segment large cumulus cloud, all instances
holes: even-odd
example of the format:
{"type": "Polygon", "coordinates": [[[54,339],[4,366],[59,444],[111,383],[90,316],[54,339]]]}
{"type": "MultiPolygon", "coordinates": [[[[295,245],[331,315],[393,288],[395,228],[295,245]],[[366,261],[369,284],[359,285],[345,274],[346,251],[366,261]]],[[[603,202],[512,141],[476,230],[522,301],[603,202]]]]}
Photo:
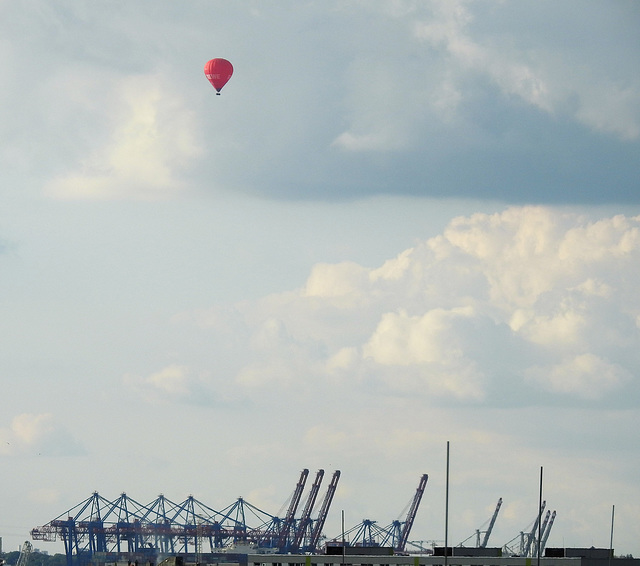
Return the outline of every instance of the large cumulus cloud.
{"type": "MultiPolygon", "coordinates": [[[[478,404],[499,402],[503,406],[517,406],[552,399],[561,404],[599,403],[633,405],[639,401],[636,374],[639,366],[640,304],[636,286],[640,256],[640,218],[616,216],[593,221],[575,214],[542,207],[520,207],[493,214],[479,214],[453,219],[443,233],[404,251],[375,269],[352,263],[316,264],[302,289],[235,305],[233,311],[201,313],[196,317],[206,333],[242,327],[231,355],[216,351],[217,363],[226,370],[222,382],[234,375],[234,387],[248,395],[276,394],[281,389],[300,396],[328,385],[379,395],[423,398],[425,402],[478,404]]],[[[217,380],[214,370],[209,379],[217,380]]]]}

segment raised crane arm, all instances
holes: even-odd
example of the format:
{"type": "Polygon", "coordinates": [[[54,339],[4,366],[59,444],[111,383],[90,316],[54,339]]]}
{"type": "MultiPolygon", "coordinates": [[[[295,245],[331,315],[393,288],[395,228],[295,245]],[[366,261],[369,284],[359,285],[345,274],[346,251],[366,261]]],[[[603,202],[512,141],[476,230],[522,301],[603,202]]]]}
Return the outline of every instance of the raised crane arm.
{"type": "Polygon", "coordinates": [[[317,473],[316,477],[310,491],[297,528],[292,546],[292,550],[295,552],[300,548],[302,540],[310,522],[310,518],[324,474],[324,470],[320,469],[317,473]]]}
{"type": "Polygon", "coordinates": [[[548,523],[545,530],[543,531],[541,543],[540,548],[540,552],[543,553],[547,542],[547,540],[556,517],[556,511],[554,510],[548,523]]]}
{"type": "Polygon", "coordinates": [[[546,507],[546,501],[543,501],[541,507],[537,516],[535,520],[532,528],[526,539],[524,550],[522,553],[523,556],[530,557],[531,547],[532,543],[535,539],[539,523],[542,517],[542,513],[543,513],[546,507]]]}
{"type": "Polygon", "coordinates": [[[422,497],[428,480],[428,474],[424,474],[421,478],[410,508],[407,514],[403,529],[401,533],[397,548],[400,551],[404,551],[405,547],[407,541],[422,497]]]}
{"type": "MultiPolygon", "coordinates": [[[[552,511],[548,510],[540,528],[540,533],[545,533],[552,511]]],[[[538,542],[542,543],[541,542],[541,538],[539,542],[537,536],[534,536],[533,542],[535,547],[531,549],[532,557],[538,557],[538,542]]]]}
{"type": "Polygon", "coordinates": [[[498,501],[498,502],[488,527],[483,540],[479,547],[486,548],[489,538],[497,518],[500,508],[502,504],[502,497],[498,501]]]}
{"type": "Polygon", "coordinates": [[[293,495],[279,535],[277,547],[282,551],[286,546],[290,531],[295,519],[295,514],[301,498],[308,475],[309,471],[308,469],[304,469],[297,484],[293,495]]]}
{"type": "Polygon", "coordinates": [[[332,500],[337,488],[337,486],[340,476],[340,471],[336,470],[333,476],[327,491],[317,518],[314,525],[308,550],[311,552],[315,552],[323,528],[325,523],[332,500]]]}

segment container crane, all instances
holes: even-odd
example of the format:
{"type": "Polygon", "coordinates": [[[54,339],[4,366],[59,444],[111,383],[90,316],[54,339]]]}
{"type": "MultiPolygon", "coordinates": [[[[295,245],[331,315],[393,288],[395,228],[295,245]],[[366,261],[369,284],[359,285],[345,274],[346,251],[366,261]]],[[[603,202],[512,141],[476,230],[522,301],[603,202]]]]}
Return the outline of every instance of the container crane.
{"type": "Polygon", "coordinates": [[[416,514],[428,480],[428,474],[424,474],[421,478],[410,508],[407,514],[401,534],[395,550],[404,551],[409,535],[415,519],[416,514]]]}
{"type": "Polygon", "coordinates": [[[325,523],[331,503],[336,491],[338,482],[341,474],[339,470],[336,470],[333,475],[332,479],[328,488],[318,515],[313,527],[307,550],[310,552],[316,552],[321,533],[325,523]]]}
{"type": "Polygon", "coordinates": [[[411,545],[416,550],[410,550],[411,554],[420,554],[433,555],[434,548],[439,545],[443,545],[444,541],[441,539],[437,540],[431,539],[433,540],[407,541],[407,545],[411,545]],[[431,545],[430,547],[425,546],[427,543],[431,545]]]}
{"type": "MultiPolygon", "coordinates": [[[[546,501],[543,501],[532,527],[529,532],[522,532],[516,537],[503,546],[503,551],[509,556],[532,557],[537,553],[538,527],[543,516],[546,506],[546,501]],[[515,543],[518,537],[520,541],[518,551],[514,547],[515,543]]],[[[552,513],[547,512],[543,523],[540,527],[540,534],[541,538],[540,545],[541,553],[552,526],[555,519],[556,511],[552,513]]]]}
{"type": "Polygon", "coordinates": [[[502,504],[502,498],[499,498],[498,502],[495,509],[494,513],[491,519],[488,527],[484,537],[482,541],[478,546],[481,548],[486,548],[489,538],[495,524],[500,508],[502,504]]]}
{"type": "Polygon", "coordinates": [[[543,531],[542,538],[540,546],[540,552],[543,552],[547,542],[547,540],[556,517],[556,511],[554,510],[549,521],[547,526],[543,531]]]}
{"type": "Polygon", "coordinates": [[[304,469],[301,473],[300,478],[297,484],[288,509],[278,538],[277,547],[281,551],[285,551],[290,532],[295,520],[295,514],[301,498],[307,478],[309,473],[309,469],[304,469]]]}
{"type": "MultiPolygon", "coordinates": [[[[545,533],[550,519],[551,514],[551,510],[548,510],[542,523],[540,527],[540,533],[545,533]]],[[[531,555],[533,557],[538,557],[538,537],[534,535],[532,542],[531,555]]],[[[541,544],[541,538],[540,541],[541,544]]],[[[542,553],[542,548],[541,551],[542,553]]]]}
{"type": "MultiPolygon", "coordinates": [[[[554,509],[553,514],[549,509],[546,514],[545,518],[540,528],[541,537],[539,543],[539,547],[540,555],[542,556],[549,535],[554,521],[556,516],[556,512],[554,509]]],[[[531,551],[532,557],[538,557],[538,550],[537,537],[535,537],[533,541],[535,544],[531,551]]]]}
{"type": "Polygon", "coordinates": [[[318,471],[309,493],[306,503],[301,516],[292,542],[291,549],[294,552],[298,551],[301,547],[304,536],[308,529],[311,520],[310,518],[324,474],[324,470],[320,469],[318,471]]]}
{"type": "MultiPolygon", "coordinates": [[[[378,526],[377,521],[366,519],[361,523],[344,532],[344,535],[352,535],[351,544],[366,546],[392,546],[396,552],[404,552],[413,523],[428,480],[428,474],[423,474],[420,480],[419,485],[413,498],[408,506],[409,510],[404,521],[395,520],[388,526],[384,528],[378,526]]],[[[337,537],[332,541],[338,541],[337,537]]]]}
{"type": "MultiPolygon", "coordinates": [[[[360,546],[364,547],[385,546],[385,541],[389,536],[388,530],[377,525],[376,520],[364,519],[361,523],[344,532],[344,541],[347,546],[360,546]]],[[[330,542],[342,544],[337,536],[330,542]]]]}
{"type": "Polygon", "coordinates": [[[488,523],[489,525],[486,531],[483,531],[481,529],[477,529],[474,535],[471,535],[457,545],[457,547],[464,548],[465,543],[473,537],[476,536],[476,548],[486,548],[488,541],[490,535],[492,531],[500,508],[502,503],[502,498],[500,498],[497,505],[495,510],[491,519],[484,523],[481,528],[488,523]],[[481,534],[484,532],[485,536],[481,539],[481,534]]]}
{"type": "Polygon", "coordinates": [[[223,511],[214,510],[190,496],[182,503],[173,503],[162,495],[152,504],[142,505],[123,493],[117,500],[109,501],[95,492],[92,496],[45,525],[31,530],[32,540],[55,541],[59,536],[64,544],[68,566],[80,566],[90,563],[95,553],[133,553],[150,555],[168,548],[174,553],[185,554],[190,552],[190,547],[208,539],[212,548],[253,541],[254,534],[245,522],[245,516],[248,512],[263,525],[275,518],[240,498],[232,505],[223,511]]]}
{"type": "Polygon", "coordinates": [[[530,532],[526,537],[526,540],[523,540],[524,544],[522,555],[528,557],[530,556],[532,542],[535,540],[538,527],[543,512],[544,512],[546,505],[546,501],[543,501],[539,512],[535,520],[532,528],[530,532]]]}

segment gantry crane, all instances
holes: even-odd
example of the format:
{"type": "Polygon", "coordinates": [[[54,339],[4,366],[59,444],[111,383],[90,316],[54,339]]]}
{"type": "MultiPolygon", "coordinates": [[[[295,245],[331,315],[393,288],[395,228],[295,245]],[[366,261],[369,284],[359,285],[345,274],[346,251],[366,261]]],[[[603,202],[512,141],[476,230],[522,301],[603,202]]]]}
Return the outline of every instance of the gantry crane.
{"type": "Polygon", "coordinates": [[[527,557],[531,556],[531,548],[532,544],[536,538],[536,535],[541,518],[546,506],[546,501],[543,501],[539,512],[534,522],[531,530],[523,541],[524,543],[522,555],[527,557]]]}
{"type": "Polygon", "coordinates": [[[503,549],[506,555],[514,556],[529,557],[537,556],[538,548],[538,533],[540,533],[539,545],[541,554],[543,551],[548,537],[556,516],[556,511],[552,512],[548,511],[542,520],[543,514],[546,507],[546,501],[543,501],[536,517],[532,524],[533,525],[529,532],[522,532],[516,537],[504,545],[503,549]],[[511,545],[517,541],[519,538],[519,549],[515,550],[511,545]]]}
{"type": "MultiPolygon", "coordinates": [[[[502,498],[499,499],[492,517],[485,533],[485,535],[482,541],[478,546],[481,548],[486,548],[488,541],[494,526],[500,509],[502,504],[502,498]]],[[[478,534],[479,537],[479,531],[478,534]]]]}
{"type": "Polygon", "coordinates": [[[324,469],[319,469],[313,484],[311,488],[303,511],[298,523],[296,530],[290,549],[291,552],[296,552],[300,550],[304,538],[310,529],[311,521],[311,515],[324,475],[324,469]]]}
{"type": "Polygon", "coordinates": [[[481,529],[477,529],[474,535],[471,535],[466,539],[457,545],[459,547],[464,547],[465,542],[466,542],[474,536],[476,537],[476,548],[486,548],[488,541],[496,521],[500,508],[502,504],[502,498],[500,498],[497,504],[493,514],[491,518],[488,522],[488,526],[486,531],[483,531],[481,529]],[[481,541],[481,536],[482,532],[484,532],[484,536],[481,541]]]}
{"type": "Polygon", "coordinates": [[[548,523],[546,526],[546,529],[543,529],[540,547],[540,553],[542,554],[546,545],[548,537],[556,517],[556,511],[554,510],[548,523]]]}
{"type": "Polygon", "coordinates": [[[428,474],[424,474],[421,478],[410,508],[407,515],[396,549],[398,551],[404,551],[412,527],[417,513],[418,508],[425,490],[428,479],[428,474]]]}
{"type": "Polygon", "coordinates": [[[304,469],[297,484],[293,495],[278,538],[277,547],[280,551],[286,550],[290,532],[295,520],[295,514],[301,498],[307,478],[309,473],[309,469],[304,469]]]}
{"type": "Polygon", "coordinates": [[[428,475],[424,473],[421,478],[415,494],[409,505],[409,509],[404,521],[396,520],[385,528],[379,527],[375,521],[367,519],[344,533],[346,535],[352,535],[351,544],[366,546],[392,546],[396,552],[404,552],[417,512],[420,503],[425,490],[428,479],[428,475]]]}
{"type": "Polygon", "coordinates": [[[154,561],[160,555],[194,555],[203,557],[207,540],[210,552],[215,552],[241,544],[261,548],[290,551],[295,543],[300,551],[301,541],[305,541],[305,552],[317,546],[341,473],[336,470],[315,522],[311,517],[324,473],[320,470],[312,487],[300,520],[296,523],[295,514],[301,500],[308,474],[306,468],[301,474],[284,520],[259,509],[240,497],[232,504],[220,511],[216,511],[190,496],[182,503],[174,503],[163,495],[148,504],[141,504],[123,493],[116,500],[108,500],[95,492],[88,498],[44,525],[31,530],[32,540],[55,542],[60,539],[64,544],[68,566],[83,566],[91,562],[96,553],[115,555],[128,554],[136,559],[154,561]]]}
{"type": "Polygon", "coordinates": [[[316,552],[321,533],[325,523],[331,503],[335,494],[340,476],[340,471],[336,470],[333,476],[324,498],[321,508],[314,524],[308,546],[305,550],[312,553],[316,552]]]}
{"type": "MultiPolygon", "coordinates": [[[[360,546],[364,547],[385,546],[390,534],[388,530],[377,525],[376,521],[365,518],[362,522],[344,532],[344,541],[347,546],[360,546]]],[[[335,544],[338,542],[338,538],[334,538],[331,542],[335,544]]]]}
{"type": "Polygon", "coordinates": [[[538,548],[539,546],[540,557],[543,554],[545,545],[551,530],[556,515],[556,511],[554,509],[553,514],[549,509],[545,516],[545,518],[540,528],[540,541],[538,546],[537,537],[535,537],[533,543],[531,553],[532,557],[538,557],[538,548]]]}
{"type": "Polygon", "coordinates": [[[250,514],[262,526],[276,519],[240,498],[223,511],[216,511],[190,496],[180,504],[174,503],[162,496],[150,504],[142,505],[123,493],[117,500],[109,501],[95,492],[92,496],[43,526],[32,529],[31,536],[33,540],[54,541],[59,537],[64,543],[68,566],[89,563],[95,553],[141,554],[167,553],[188,554],[193,548],[202,550],[202,542],[208,539],[211,549],[240,543],[252,543],[263,532],[262,528],[255,529],[246,524],[246,515],[250,514]]]}

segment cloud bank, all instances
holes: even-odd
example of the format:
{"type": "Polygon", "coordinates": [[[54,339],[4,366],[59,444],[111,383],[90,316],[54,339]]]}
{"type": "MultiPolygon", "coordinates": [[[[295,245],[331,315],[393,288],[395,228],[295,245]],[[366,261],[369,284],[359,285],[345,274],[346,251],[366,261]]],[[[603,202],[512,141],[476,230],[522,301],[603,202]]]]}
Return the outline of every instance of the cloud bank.
{"type": "MultiPolygon", "coordinates": [[[[406,250],[377,268],[366,268],[355,263],[316,264],[302,289],[236,305],[231,313],[214,310],[196,316],[205,333],[240,327],[231,356],[220,350],[215,353],[228,373],[220,376],[215,369],[208,378],[198,383],[229,393],[228,379],[232,376],[234,389],[253,399],[280,390],[303,396],[329,385],[367,391],[373,395],[420,398],[427,403],[516,406],[531,405],[550,398],[567,407],[588,404],[635,406],[639,402],[637,375],[640,360],[636,349],[640,336],[640,308],[636,288],[640,251],[640,217],[617,216],[591,221],[578,215],[542,207],[513,207],[496,214],[478,214],[453,219],[443,233],[406,250]]],[[[179,398],[188,399],[189,380],[180,375],[147,378],[156,389],[180,386],[179,398]]]]}
{"type": "Polygon", "coordinates": [[[141,4],[86,10],[70,5],[64,14],[41,1],[26,15],[19,5],[3,4],[3,22],[26,20],[31,33],[17,35],[18,26],[5,26],[0,52],[10,87],[4,93],[2,163],[15,173],[37,170],[49,196],[62,199],[164,199],[185,193],[230,191],[281,199],[341,200],[379,194],[486,199],[522,204],[589,203],[638,203],[640,123],[639,55],[635,41],[639,15],[628,3],[596,4],[584,11],[580,2],[557,4],[449,1],[433,0],[425,2],[286,3],[275,9],[246,3],[220,13],[216,4],[193,4],[177,14],[170,3],[158,2],[152,13],[141,4]],[[212,56],[232,58],[236,72],[221,97],[215,97],[201,69],[212,56]],[[48,69],[45,77],[34,83],[20,71],[35,59],[48,69]]]}

